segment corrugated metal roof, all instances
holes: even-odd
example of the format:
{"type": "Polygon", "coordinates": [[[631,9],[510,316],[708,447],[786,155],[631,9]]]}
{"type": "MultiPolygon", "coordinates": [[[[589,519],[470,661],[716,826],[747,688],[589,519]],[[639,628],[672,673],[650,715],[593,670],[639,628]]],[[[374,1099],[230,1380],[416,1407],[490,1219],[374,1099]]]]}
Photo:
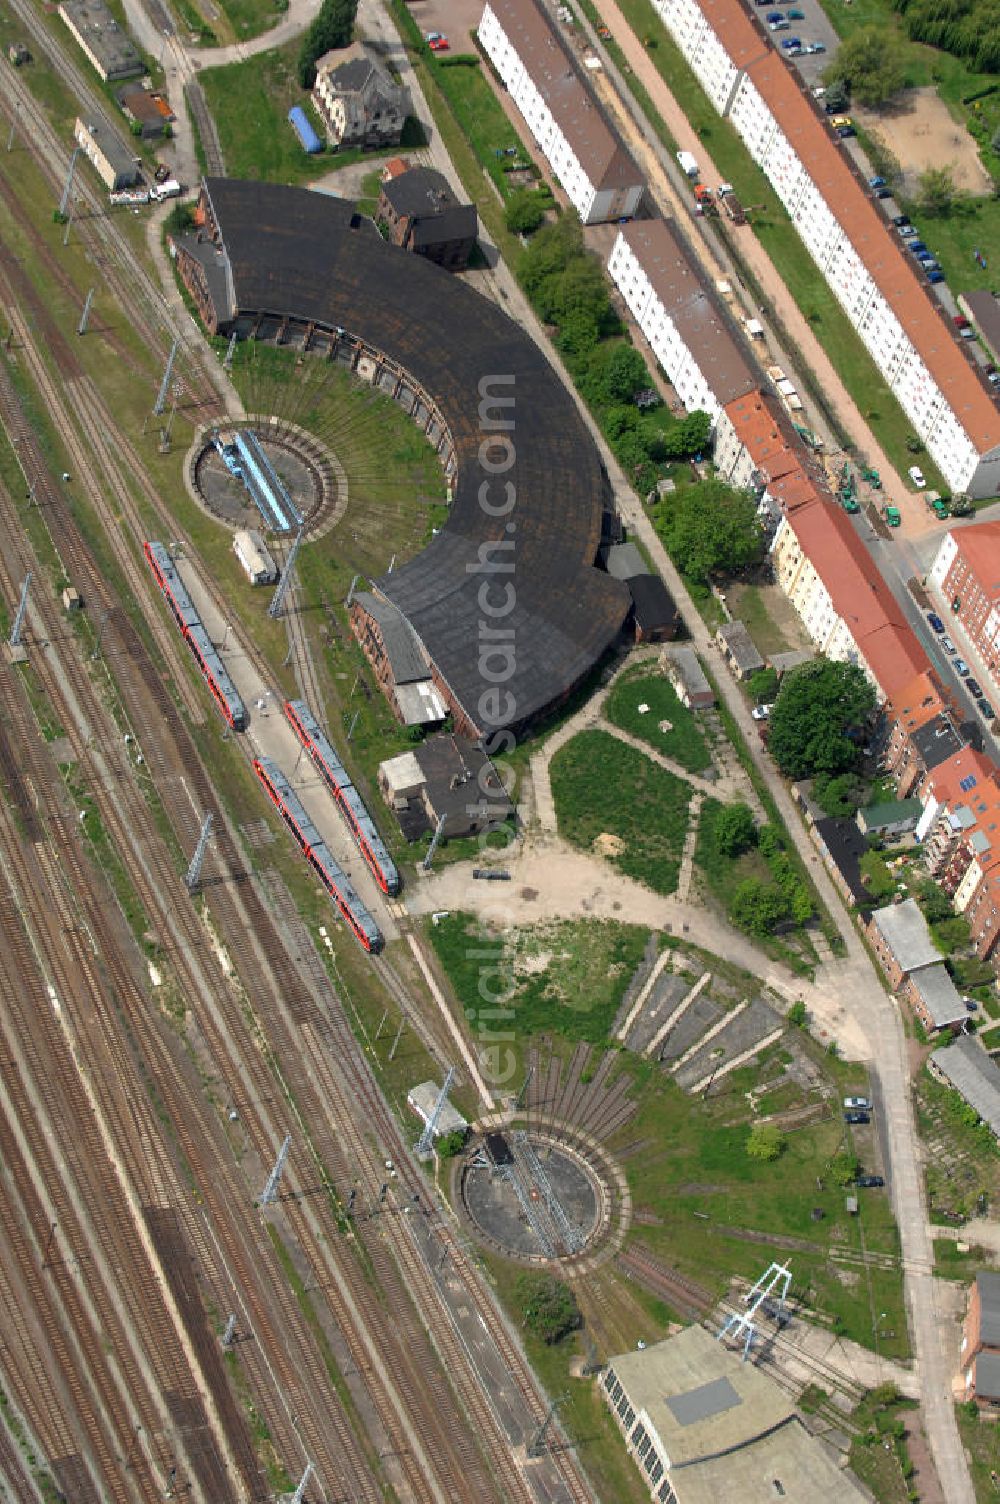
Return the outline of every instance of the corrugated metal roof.
{"type": "MultiPolygon", "coordinates": [[[[974,1109],[995,1134],[1000,1135],[1000,1071],[976,1039],[964,1034],[946,1048],[935,1052],[932,1058],[935,1066],[974,1109]]],[[[991,1305],[998,1312],[998,1345],[1000,1345],[1000,1276],[993,1276],[998,1282],[996,1289],[991,1285],[989,1291],[991,1305]]]]}

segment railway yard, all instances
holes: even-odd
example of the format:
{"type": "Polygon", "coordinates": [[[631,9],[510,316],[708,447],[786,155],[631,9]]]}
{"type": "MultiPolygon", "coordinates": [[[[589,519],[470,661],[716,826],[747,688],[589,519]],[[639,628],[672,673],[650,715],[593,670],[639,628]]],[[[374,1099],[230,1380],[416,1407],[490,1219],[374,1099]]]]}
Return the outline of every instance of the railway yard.
{"type": "MultiPolygon", "coordinates": [[[[849,1497],[873,1390],[920,1406],[910,1433],[925,1459],[878,1498],[969,1499],[949,1386],[958,1301],[943,1297],[921,1193],[902,1025],[802,832],[750,714],[727,680],[709,710],[664,687],[671,650],[633,633],[626,584],[596,562],[624,521],[660,585],[676,586],[652,524],[504,258],[455,277],[384,244],[323,156],[323,192],[225,178],[223,109],[197,73],[214,58],[191,18],[218,20],[221,63],[251,61],[268,43],[206,0],[125,0],[119,17],[144,47],[149,87],[185,96],[155,181],[183,170],[185,203],[125,204],[73,148],[74,119],[107,119],[112,102],[51,8],[7,0],[0,22],[0,492],[0,1304],[0,1500],[23,1504],[272,1504],[629,1504],[688,1496],[623,1440],[599,1381],[616,1352],[665,1347],[691,1325],[758,1336],[753,1358],[842,1470],[849,1497]],[[735,802],[756,825],[741,871],[769,873],[755,836],[764,825],[813,908],[793,935],[764,939],[731,923],[712,835],[735,802]],[[491,642],[516,604],[518,694],[537,693],[500,723],[483,708],[491,642]],[[449,741],[452,804],[483,762],[466,828],[492,834],[450,841],[424,769],[449,741]],[[596,769],[615,752],[649,798],[631,824],[572,822],[579,808],[629,796],[596,769]],[[491,383],[518,384],[518,453],[490,414],[491,383]],[[533,1319],[548,1299],[573,1312],[555,1338],[533,1319]],[[646,867],[616,860],[645,820],[646,867]],[[427,822],[408,800],[412,764],[425,778],[427,822]],[[519,587],[470,577],[511,572],[515,533],[519,587]],[[786,1278],[777,1302],[759,1295],[775,1268],[786,1278]]],[[[357,27],[413,94],[421,164],[460,179],[393,1],[362,0],[357,27]]],[[[280,0],[282,47],[310,23],[313,0],[280,0]]],[[[677,576],[686,631],[708,665],[704,624],[677,576]]],[[[595,85],[633,147],[634,130],[605,73],[595,85]]],[[[133,158],[152,177],[153,146],[133,158]]]]}
{"type": "MultiPolygon", "coordinates": [[[[0,1072],[0,1289],[8,1314],[0,1356],[3,1389],[17,1426],[0,1426],[0,1469],[9,1499],[260,1501],[293,1489],[309,1465],[308,1500],[587,1499],[591,1494],[572,1452],[556,1447],[532,1461],[524,1450],[547,1410],[522,1349],[430,1190],[348,1024],[344,1004],[278,867],[253,864],[203,755],[248,774],[251,749],[224,733],[142,559],[141,541],[158,533],[184,548],[184,535],[129,433],[39,288],[76,301],[80,288],[27,208],[8,156],[0,164],[1,210],[18,235],[0,250],[0,301],[9,338],[0,372],[0,420],[15,463],[0,486],[0,592],[9,603],[32,574],[23,639],[26,662],[0,668],[0,948],[3,1068],[0,1072]],[[215,824],[201,893],[189,894],[182,877],[205,813],[215,824]],[[292,1142],[276,1202],[258,1206],[262,1187],[286,1134],[292,1142]],[[52,585],[71,580],[87,607],[73,622],[52,585]],[[59,462],[27,411],[40,406],[59,445],[59,462]]],[[[132,327],[159,362],[178,337],[187,409],[198,424],[224,417],[224,383],[202,360],[94,190],[81,178],[73,238],[129,307],[132,327]]],[[[49,190],[65,175],[68,153],[29,91],[5,68],[2,103],[38,150],[38,168],[20,150],[18,171],[47,173],[49,190]]],[[[366,982],[442,1062],[450,1042],[394,958],[372,959],[366,982]]],[[[274,682],[263,656],[228,612],[223,590],[202,576],[203,609],[226,618],[233,655],[253,682],[274,682]]],[[[147,385],[153,369],[113,325],[100,331],[107,357],[147,385]]],[[[317,704],[317,686],[293,611],[289,617],[300,692],[317,704]]],[[[369,885],[388,934],[401,912],[369,885]]],[[[74,66],[62,64],[66,83],[81,87],[74,66]]],[[[343,845],[339,817],[323,814],[343,845]]]]}

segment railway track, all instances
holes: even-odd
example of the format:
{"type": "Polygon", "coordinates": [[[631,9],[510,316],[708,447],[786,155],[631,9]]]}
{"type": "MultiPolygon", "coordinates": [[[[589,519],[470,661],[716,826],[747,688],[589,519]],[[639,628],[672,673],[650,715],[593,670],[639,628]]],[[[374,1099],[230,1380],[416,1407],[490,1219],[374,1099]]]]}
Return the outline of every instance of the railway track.
{"type": "MultiPolygon", "coordinates": [[[[148,679],[152,671],[143,647],[127,617],[120,612],[107,620],[104,655],[121,685],[131,724],[150,728],[176,719],[175,708],[162,688],[153,693],[148,679]]],[[[198,764],[187,738],[174,736],[169,749],[144,732],[146,762],[181,845],[191,844],[196,823],[195,806],[215,809],[213,794],[203,780],[191,777],[186,757],[198,764]]],[[[237,880],[230,889],[215,889],[212,895],[213,920],[227,937],[254,935],[264,961],[282,949],[271,922],[247,876],[241,855],[222,821],[217,857],[222,868],[237,880]]],[[[286,1002],[278,987],[269,988],[254,1029],[248,1030],[238,1003],[214,982],[214,997],[219,1022],[208,1028],[207,1012],[198,1019],[215,1061],[238,1072],[259,1054],[261,1037],[274,1044],[275,1019],[286,1002]]],[[[131,875],[152,918],[160,918],[165,932],[178,935],[174,955],[197,957],[205,948],[204,926],[190,924],[190,906],[185,896],[165,904],[163,894],[177,894],[177,863],[165,848],[153,858],[147,850],[141,863],[132,862],[131,875]]],[[[499,1350],[509,1364],[519,1392],[526,1399],[528,1417],[536,1419],[544,1406],[522,1354],[507,1332],[479,1278],[459,1252],[453,1255],[452,1267],[469,1286],[474,1305],[499,1350]]],[[[141,464],[83,377],[74,382],[73,395],[106,477],[114,475],[114,464],[129,467],[131,481],[143,477],[141,464]]],[[[410,1388],[405,1400],[426,1430],[434,1455],[431,1471],[450,1474],[453,1488],[464,1471],[475,1465],[475,1456],[454,1440],[462,1428],[448,1406],[430,1406],[410,1388]]],[[[247,1233],[228,1226],[222,1197],[212,1197],[212,1231],[223,1243],[217,1257],[208,1252],[206,1238],[193,1230],[188,1216],[185,1230],[200,1243],[199,1256],[215,1266],[214,1279],[221,1283],[220,1265],[225,1268],[241,1290],[252,1291],[260,1276],[247,1255],[247,1233]]],[[[292,1119],[275,1107],[274,1075],[254,1071],[248,1080],[270,1109],[250,1114],[242,1104],[243,1123],[262,1163],[292,1119]]],[[[292,1228],[296,1240],[324,1274],[324,1294],[328,1293],[331,1257],[328,1234],[312,1211],[310,1198],[299,1190],[300,1202],[288,1201],[282,1211],[292,1228]]],[[[476,1383],[467,1353],[450,1345],[451,1321],[442,1321],[435,1307],[441,1298],[419,1271],[423,1266],[407,1241],[405,1252],[397,1253],[420,1292],[421,1311],[429,1310],[428,1326],[433,1324],[435,1344],[448,1349],[456,1365],[456,1373],[476,1383]]],[[[329,1388],[328,1377],[302,1354],[298,1365],[285,1363],[282,1375],[311,1418],[309,1445],[331,1427],[329,1411],[321,1417],[315,1398],[310,1402],[307,1392],[315,1382],[317,1394],[329,1388]]],[[[221,1177],[206,1160],[204,1145],[199,1146],[195,1133],[187,1131],[188,1114],[177,1082],[171,1082],[171,1119],[187,1166],[194,1167],[199,1187],[221,1177]]],[[[321,1477],[324,1489],[344,1474],[342,1456],[355,1468],[351,1497],[370,1496],[356,1481],[367,1467],[348,1424],[335,1445],[315,1448],[322,1461],[321,1477]]],[[[279,1312],[295,1324],[297,1313],[273,1288],[247,1306],[258,1345],[269,1353],[282,1347],[272,1313],[279,1312]]],[[[79,548],[61,515],[64,501],[58,494],[46,497],[46,517],[57,536],[60,555],[72,576],[86,582],[83,588],[100,590],[98,572],[81,568],[79,548]]],[[[324,1104],[318,1101],[314,1077],[319,1056],[314,1054],[288,1084],[285,1101],[300,1106],[310,1122],[323,1120],[324,1104]]],[[[380,1390],[370,1372],[365,1374],[368,1393],[382,1418],[390,1446],[404,1460],[409,1447],[408,1434],[392,1413],[395,1403],[385,1387],[380,1390]]],[[[509,1474],[509,1449],[493,1422],[486,1416],[486,1437],[492,1469],[516,1498],[524,1497],[523,1486],[509,1474]]],[[[347,1100],[340,1094],[342,1113],[330,1126],[327,1138],[331,1146],[357,1114],[356,1086],[359,1057],[350,1030],[346,1030],[353,1054],[347,1100]]],[[[134,800],[125,801],[118,816],[109,798],[100,805],[118,849],[128,851],[132,841],[129,820],[138,814],[134,800]]],[[[135,523],[135,506],[120,468],[116,482],[112,478],[117,506],[135,523]]],[[[562,1461],[562,1473],[570,1475],[567,1497],[584,1499],[590,1496],[570,1457],[562,1461]]],[[[255,1383],[273,1397],[280,1386],[264,1365],[247,1358],[255,1383]]],[[[417,1478],[412,1462],[400,1464],[409,1474],[414,1498],[435,1496],[423,1478],[417,1478]]],[[[289,1446],[286,1455],[294,1455],[296,1432],[282,1422],[279,1403],[276,1439],[289,1446]]],[[[380,1136],[391,1129],[399,1160],[406,1153],[396,1128],[382,1104],[380,1136]]],[[[297,1043],[290,1033],[284,1038],[278,1035],[276,1052],[283,1061],[296,1058],[297,1043]]],[[[386,965],[384,981],[413,1008],[401,979],[386,965]]],[[[130,789],[136,771],[130,762],[113,773],[121,790],[130,789]]],[[[384,1243],[379,1233],[377,1253],[383,1277],[390,1282],[394,1279],[384,1243]]],[[[194,970],[189,977],[178,960],[179,975],[213,994],[213,986],[194,970]]],[[[347,1294],[365,1280],[355,1269],[345,1276],[347,1294]]],[[[352,1333],[351,1311],[345,1306],[338,1312],[342,1330],[352,1333]]],[[[313,1010],[317,1001],[307,993],[292,1009],[313,1010]]],[[[45,400],[60,406],[60,398],[49,377],[45,400]]],[[[364,1374],[365,1357],[360,1333],[352,1332],[364,1374]]],[[[174,675],[179,687],[189,682],[184,668],[174,675]]],[[[406,1321],[415,1332],[421,1327],[415,1311],[406,1321]]],[[[166,1069],[162,1050],[152,1042],[149,1047],[166,1069]]],[[[412,1370],[403,1362],[400,1372],[412,1386],[412,1370]]],[[[363,1134],[353,1145],[360,1156],[366,1144],[363,1134]]],[[[371,1176],[372,1150],[368,1143],[366,1161],[371,1176]]],[[[177,655],[163,644],[168,663],[177,655]]],[[[129,573],[130,582],[137,574],[134,558],[129,573]]],[[[328,1006],[339,1010],[338,1000],[332,995],[328,1006]]],[[[120,526],[109,529],[111,538],[118,538],[120,526]]],[[[49,692],[58,698],[57,686],[46,684],[49,692]]],[[[33,374],[40,377],[42,371],[36,358],[33,374]]],[[[83,463],[87,457],[82,447],[76,452],[83,463]]],[[[91,471],[96,490],[102,481],[91,471]]],[[[167,515],[153,493],[158,509],[167,515]]],[[[477,1497],[490,1498],[489,1490],[477,1497]]]]}

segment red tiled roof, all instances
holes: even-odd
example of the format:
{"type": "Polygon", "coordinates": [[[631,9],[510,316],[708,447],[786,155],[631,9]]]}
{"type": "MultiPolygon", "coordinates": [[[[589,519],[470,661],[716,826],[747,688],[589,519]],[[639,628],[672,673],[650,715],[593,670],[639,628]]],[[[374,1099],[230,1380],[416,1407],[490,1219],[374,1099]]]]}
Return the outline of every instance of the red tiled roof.
{"type": "Polygon", "coordinates": [[[734,62],[746,72],[843,229],[960,422],[981,454],[1000,444],[1000,413],[959,345],[959,341],[916,273],[915,267],[846,163],[842,150],[796,76],[760,31],[740,0],[699,0],[700,8],[734,62]]]}
{"type": "Polygon", "coordinates": [[[996,783],[998,768],[984,755],[969,744],[932,770],[923,784],[924,789],[932,793],[939,803],[946,806],[966,805],[975,811],[977,804],[986,803],[988,808],[1000,798],[1000,786],[996,783]],[[959,786],[971,776],[977,781],[965,790],[959,786]]]}
{"type": "Polygon", "coordinates": [[[906,733],[912,733],[952,706],[942,697],[940,684],[933,669],[925,669],[897,690],[891,697],[890,714],[906,733]]]}
{"type": "Polygon", "coordinates": [[[960,555],[986,596],[996,601],[1000,599],[1000,520],[973,524],[955,529],[952,534],[960,555]]]}
{"type": "Polygon", "coordinates": [[[788,519],[802,549],[828,591],[835,611],[843,620],[886,698],[890,698],[930,666],[925,654],[886,583],[845,513],[833,502],[818,499],[795,510],[788,519]]]}

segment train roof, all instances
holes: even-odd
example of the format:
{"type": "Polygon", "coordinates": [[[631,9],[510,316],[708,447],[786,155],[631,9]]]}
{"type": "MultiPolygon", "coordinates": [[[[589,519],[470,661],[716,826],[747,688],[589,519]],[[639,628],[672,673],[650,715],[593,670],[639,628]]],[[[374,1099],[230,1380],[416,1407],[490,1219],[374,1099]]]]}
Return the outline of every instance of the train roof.
{"type": "Polygon", "coordinates": [[[482,568],[483,549],[513,566],[514,600],[502,625],[511,629],[516,649],[505,689],[516,706],[515,725],[531,720],[573,687],[614,640],[630,606],[627,588],[594,567],[609,490],[598,452],[573,399],[533,340],[504,311],[445,270],[386,243],[350,202],[284,185],[210,178],[203,183],[209,220],[217,229],[228,275],[212,283],[218,324],[227,325],[240,315],[273,314],[353,332],[405,369],[434,400],[450,432],[457,460],[448,522],[420,555],[376,582],[379,592],[399,608],[421,640],[450,692],[475,725],[484,719],[479,701],[492,684],[480,663],[481,585],[488,583],[502,600],[502,586],[482,568]],[[512,510],[490,515],[479,492],[489,481],[493,503],[514,496],[512,510]],[[489,427],[491,417],[514,424],[509,434],[489,427]]]}

